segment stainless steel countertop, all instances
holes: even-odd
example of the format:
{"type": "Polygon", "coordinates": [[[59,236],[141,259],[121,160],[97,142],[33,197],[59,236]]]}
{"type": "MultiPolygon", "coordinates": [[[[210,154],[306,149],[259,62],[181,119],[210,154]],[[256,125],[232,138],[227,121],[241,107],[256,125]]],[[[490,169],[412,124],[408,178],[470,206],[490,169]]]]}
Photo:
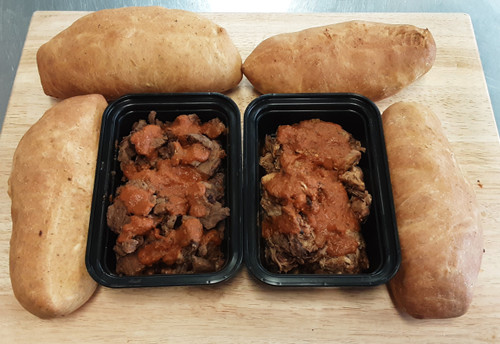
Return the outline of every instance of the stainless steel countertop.
{"type": "Polygon", "coordinates": [[[418,1],[400,0],[329,1],[325,0],[255,0],[246,2],[235,0],[192,0],[188,1],[174,0],[170,1],[112,0],[42,0],[38,1],[0,0],[0,129],[4,118],[13,82],[27,32],[30,19],[34,11],[41,10],[75,10],[93,11],[98,9],[131,6],[159,5],[171,8],[176,8],[199,12],[452,12],[467,13],[471,17],[476,37],[481,60],[485,75],[498,129],[500,125],[500,64],[497,60],[500,56],[500,1],[494,0],[477,0],[473,1],[465,0],[446,1],[438,0],[422,0],[418,1]]]}

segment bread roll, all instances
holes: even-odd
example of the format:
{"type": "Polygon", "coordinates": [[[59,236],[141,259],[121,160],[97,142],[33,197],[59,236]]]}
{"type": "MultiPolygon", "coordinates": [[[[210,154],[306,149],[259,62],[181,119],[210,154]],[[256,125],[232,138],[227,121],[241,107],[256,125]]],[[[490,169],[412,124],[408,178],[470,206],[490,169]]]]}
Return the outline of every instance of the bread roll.
{"type": "Polygon", "coordinates": [[[37,53],[38,69],[44,92],[48,95],[59,98],[65,98],[77,95],[96,93],[104,95],[108,99],[114,99],[129,93],[209,91],[223,92],[236,86],[242,78],[240,55],[225,29],[206,19],[192,12],[155,7],[128,7],[116,9],[101,10],[82,17],[41,47],[37,53]]]}
{"type": "Polygon", "coordinates": [[[47,318],[69,314],[87,301],[96,289],[96,284],[87,272],[85,264],[85,255],[102,112],[108,104],[101,95],[88,95],[67,99],[53,106],[28,130],[19,143],[14,155],[12,169],[9,181],[9,196],[11,197],[12,233],[10,244],[10,276],[14,294],[22,306],[38,317],[47,318]]]}
{"type": "Polygon", "coordinates": [[[396,93],[429,71],[434,62],[436,51],[435,43],[429,30],[409,25],[392,25],[380,23],[360,21],[351,21],[325,26],[312,28],[297,32],[281,34],[268,38],[256,47],[244,62],[243,67],[244,74],[258,91],[262,93],[350,92],[359,93],[375,101],[388,97],[396,93]]]}
{"type": "Polygon", "coordinates": [[[461,316],[467,311],[473,296],[473,289],[480,267],[483,250],[482,232],[478,207],[474,191],[462,173],[455,159],[439,120],[429,109],[419,104],[399,102],[389,107],[382,115],[401,247],[402,261],[400,269],[396,275],[388,284],[393,300],[398,308],[417,318],[449,318],[461,316]]]}

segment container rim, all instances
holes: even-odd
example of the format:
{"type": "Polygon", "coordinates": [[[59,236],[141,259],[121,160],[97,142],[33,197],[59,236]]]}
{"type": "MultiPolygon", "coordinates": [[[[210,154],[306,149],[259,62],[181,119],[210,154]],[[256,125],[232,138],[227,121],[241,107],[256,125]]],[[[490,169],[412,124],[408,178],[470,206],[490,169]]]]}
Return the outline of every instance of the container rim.
{"type": "Polygon", "coordinates": [[[248,203],[244,210],[244,227],[245,231],[244,250],[245,265],[256,279],[266,284],[274,286],[303,287],[312,287],[373,286],[387,283],[398,271],[401,261],[401,255],[388,164],[380,112],[377,106],[369,99],[361,95],[353,93],[302,93],[298,94],[265,94],[253,100],[247,107],[244,114],[244,146],[245,150],[244,165],[245,174],[244,178],[248,203]],[[263,264],[261,258],[260,229],[258,224],[260,191],[258,185],[259,173],[258,161],[259,121],[266,116],[276,115],[288,111],[299,117],[301,109],[307,109],[311,113],[317,108],[323,110],[331,106],[340,106],[345,109],[355,109],[363,112],[366,118],[365,129],[371,140],[377,145],[376,154],[376,176],[381,182],[373,196],[379,197],[379,213],[380,220],[387,229],[380,232],[379,237],[384,246],[380,265],[371,272],[350,275],[310,274],[282,274],[269,271],[263,264]]]}
{"type": "Polygon", "coordinates": [[[131,94],[125,95],[111,102],[103,113],[99,141],[99,147],[96,165],[92,204],[88,234],[85,261],[87,270],[93,279],[101,285],[113,288],[140,287],[149,287],[216,284],[227,280],[236,274],[242,264],[243,258],[243,238],[241,234],[242,220],[241,192],[242,188],[241,131],[239,109],[233,100],[227,96],[216,92],[187,92],[185,93],[161,93],[131,94]],[[220,114],[224,113],[227,130],[227,164],[231,169],[231,173],[227,175],[226,185],[231,185],[231,217],[226,228],[231,238],[228,245],[230,252],[226,252],[226,261],[221,270],[211,273],[182,274],[170,275],[162,274],[146,276],[120,276],[116,274],[109,273],[104,266],[103,259],[110,249],[105,247],[104,236],[104,231],[109,230],[106,223],[106,200],[114,190],[109,191],[112,175],[109,164],[113,158],[114,152],[113,148],[116,132],[113,126],[120,114],[140,108],[149,108],[149,112],[163,106],[162,111],[181,112],[185,109],[203,109],[207,111],[215,110],[220,114]]]}

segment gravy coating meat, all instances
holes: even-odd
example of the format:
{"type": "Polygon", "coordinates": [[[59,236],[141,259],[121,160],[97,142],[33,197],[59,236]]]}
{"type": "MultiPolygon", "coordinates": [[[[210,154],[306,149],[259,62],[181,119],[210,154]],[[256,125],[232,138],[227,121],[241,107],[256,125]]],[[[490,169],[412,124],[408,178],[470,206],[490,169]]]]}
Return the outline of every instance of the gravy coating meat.
{"type": "Polygon", "coordinates": [[[119,145],[118,159],[123,176],[123,184],[118,188],[112,203],[107,210],[107,224],[117,237],[114,249],[117,258],[116,273],[124,275],[168,274],[210,272],[219,270],[225,262],[221,246],[224,235],[224,220],[229,216],[230,210],[224,205],[225,185],[225,176],[221,162],[226,155],[218,139],[226,133],[226,127],[219,119],[215,118],[204,123],[194,114],[178,116],[173,122],[162,122],[156,118],[156,113],[152,110],[147,120],[141,120],[135,123],[131,133],[123,139],[119,145]]]}
{"type": "Polygon", "coordinates": [[[369,267],[364,240],[360,232],[360,224],[364,222],[370,212],[371,196],[365,188],[362,170],[358,165],[365,148],[339,125],[313,118],[293,125],[283,125],[278,128],[276,135],[266,137],[260,162],[266,173],[261,179],[262,236],[265,243],[265,257],[270,271],[285,273],[358,273],[369,267]]]}

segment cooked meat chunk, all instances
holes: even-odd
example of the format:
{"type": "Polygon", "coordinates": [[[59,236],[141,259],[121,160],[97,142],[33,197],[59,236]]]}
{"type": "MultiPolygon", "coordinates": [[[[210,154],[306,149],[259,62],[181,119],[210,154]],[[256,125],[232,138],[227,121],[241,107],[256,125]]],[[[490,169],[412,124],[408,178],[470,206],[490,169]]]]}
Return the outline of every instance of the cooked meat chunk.
{"type": "Polygon", "coordinates": [[[281,150],[281,145],[277,142],[275,137],[267,135],[265,138],[265,142],[262,156],[260,159],[260,165],[265,169],[267,173],[271,173],[276,172],[280,170],[280,161],[279,157],[281,150]]]}
{"type": "Polygon", "coordinates": [[[205,147],[210,150],[210,153],[207,160],[201,163],[196,167],[199,172],[209,176],[213,175],[216,170],[220,165],[221,159],[225,157],[225,151],[221,148],[220,144],[215,141],[211,140],[205,136],[200,134],[189,134],[188,137],[193,140],[200,143],[205,147]]]}
{"type": "Polygon", "coordinates": [[[261,206],[266,215],[269,216],[274,217],[282,215],[282,208],[277,199],[274,199],[270,196],[269,195],[265,189],[263,189],[262,193],[261,206]]]}
{"type": "Polygon", "coordinates": [[[357,166],[364,150],[361,144],[339,126],[333,123],[316,120],[309,120],[293,125],[280,126],[275,136],[266,137],[261,157],[260,163],[267,173],[261,178],[262,192],[261,202],[262,216],[262,235],[265,242],[264,254],[270,270],[283,273],[357,273],[369,267],[363,238],[360,232],[360,225],[369,214],[371,196],[365,189],[362,170],[357,166]]]}
{"type": "Polygon", "coordinates": [[[130,163],[134,158],[136,154],[136,152],[133,146],[129,140],[123,140],[121,143],[119,148],[118,161],[125,164],[130,163]]]}
{"type": "Polygon", "coordinates": [[[224,259],[221,245],[224,237],[224,221],[230,214],[229,208],[224,206],[225,184],[225,176],[222,161],[226,154],[217,140],[219,136],[226,133],[225,125],[218,118],[202,123],[195,114],[178,116],[172,123],[159,121],[155,112],[151,112],[148,117],[148,121],[140,120],[134,124],[132,132],[119,143],[118,160],[123,173],[123,183],[117,190],[112,204],[108,207],[107,222],[111,230],[118,235],[114,247],[117,261],[116,270],[118,274],[129,275],[143,275],[163,273],[189,273],[215,271],[223,267],[224,259]]]}
{"type": "Polygon", "coordinates": [[[225,177],[223,173],[215,173],[213,177],[209,179],[205,185],[206,187],[206,196],[209,202],[213,203],[216,201],[220,200],[224,197],[225,187],[225,177]]]}
{"type": "Polygon", "coordinates": [[[230,211],[228,207],[223,207],[220,202],[216,202],[212,204],[208,203],[208,214],[200,218],[201,222],[206,229],[211,229],[215,227],[219,222],[229,216],[230,211]]]}
{"type": "Polygon", "coordinates": [[[127,215],[127,210],[124,203],[121,200],[117,199],[108,207],[107,216],[107,225],[116,233],[120,233],[122,226],[129,222],[130,222],[130,218],[128,214],[127,215]]]}
{"type": "Polygon", "coordinates": [[[350,199],[352,209],[354,213],[358,219],[361,223],[365,221],[368,216],[370,212],[370,206],[372,201],[372,197],[366,190],[359,195],[360,191],[352,195],[350,199]]]}
{"type": "Polygon", "coordinates": [[[156,199],[156,202],[153,209],[153,213],[156,215],[159,215],[167,213],[168,211],[167,204],[168,206],[168,199],[166,198],[160,197],[156,199]]]}
{"type": "Polygon", "coordinates": [[[352,168],[346,171],[339,176],[339,178],[347,188],[357,190],[363,190],[365,189],[365,185],[363,179],[363,173],[360,167],[358,166],[354,166],[353,164],[352,168]]]}
{"type": "Polygon", "coordinates": [[[132,253],[136,251],[138,247],[142,245],[144,242],[144,237],[142,236],[136,236],[138,237],[128,239],[127,241],[119,242],[117,242],[113,248],[117,255],[118,256],[124,256],[130,253],[132,253]]]}
{"type": "Polygon", "coordinates": [[[350,196],[351,207],[360,222],[362,222],[366,219],[370,212],[370,207],[372,199],[371,195],[366,191],[365,186],[363,179],[363,172],[359,166],[353,165],[351,169],[345,172],[339,176],[340,181],[342,182],[350,196]]]}
{"type": "Polygon", "coordinates": [[[119,274],[131,276],[141,275],[143,270],[145,267],[139,260],[136,252],[131,254],[125,255],[121,257],[117,260],[116,271],[119,274]]]}

